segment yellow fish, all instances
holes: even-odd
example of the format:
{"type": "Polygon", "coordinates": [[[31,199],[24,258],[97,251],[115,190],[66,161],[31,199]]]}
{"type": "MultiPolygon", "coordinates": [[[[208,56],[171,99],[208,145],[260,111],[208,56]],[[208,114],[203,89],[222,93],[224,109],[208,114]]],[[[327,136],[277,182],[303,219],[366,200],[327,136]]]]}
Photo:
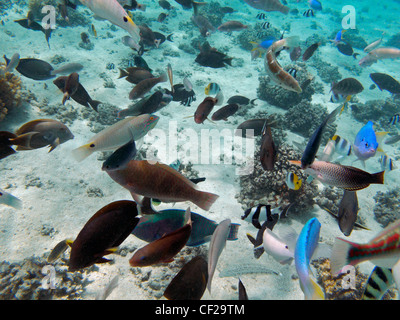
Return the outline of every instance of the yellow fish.
{"type": "Polygon", "coordinates": [[[296,174],[292,172],[288,172],[286,179],[286,183],[289,189],[295,190],[299,190],[302,184],[302,180],[300,179],[299,178],[296,174]]]}

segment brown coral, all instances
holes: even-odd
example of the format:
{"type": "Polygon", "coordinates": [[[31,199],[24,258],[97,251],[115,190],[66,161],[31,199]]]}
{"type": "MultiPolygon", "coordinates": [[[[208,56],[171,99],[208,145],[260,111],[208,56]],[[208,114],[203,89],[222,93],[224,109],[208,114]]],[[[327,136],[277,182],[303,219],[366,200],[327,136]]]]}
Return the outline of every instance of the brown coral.
{"type": "Polygon", "coordinates": [[[21,101],[21,97],[20,93],[21,87],[21,79],[17,76],[11,73],[5,73],[4,75],[0,75],[0,121],[4,119],[7,114],[11,109],[20,105],[21,101]]]}

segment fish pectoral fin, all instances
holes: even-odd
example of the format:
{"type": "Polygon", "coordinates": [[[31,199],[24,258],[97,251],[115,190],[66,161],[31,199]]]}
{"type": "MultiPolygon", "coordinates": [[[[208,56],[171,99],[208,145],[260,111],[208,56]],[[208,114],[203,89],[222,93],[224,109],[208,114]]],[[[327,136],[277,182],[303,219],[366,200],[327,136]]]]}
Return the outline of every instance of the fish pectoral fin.
{"type": "Polygon", "coordinates": [[[74,241],[71,239],[66,239],[65,242],[68,246],[72,247],[72,245],[74,241]]]}
{"type": "Polygon", "coordinates": [[[55,149],[59,144],[60,146],[60,140],[58,136],[51,145],[50,143],[50,146],[49,153],[55,149]]]}

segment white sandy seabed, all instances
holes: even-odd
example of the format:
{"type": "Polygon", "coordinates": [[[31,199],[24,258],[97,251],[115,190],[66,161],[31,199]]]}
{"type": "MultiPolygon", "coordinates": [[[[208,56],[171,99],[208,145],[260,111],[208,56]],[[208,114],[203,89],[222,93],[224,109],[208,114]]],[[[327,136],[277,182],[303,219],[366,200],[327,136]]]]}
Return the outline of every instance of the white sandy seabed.
{"type": "MultiPolygon", "coordinates": [[[[23,200],[23,209],[18,211],[5,206],[0,207],[0,251],[2,259],[13,262],[35,255],[40,256],[48,252],[62,239],[75,237],[86,222],[96,211],[110,202],[123,199],[131,199],[129,192],[113,181],[101,169],[101,163],[95,154],[78,164],[71,156],[71,150],[85,143],[93,134],[85,121],[76,121],[69,126],[75,137],[49,154],[45,148],[27,152],[21,152],[1,161],[1,187],[23,200]],[[98,187],[103,191],[104,197],[89,197],[86,191],[88,187],[98,187]],[[42,235],[41,229],[45,225],[54,228],[56,232],[51,237],[42,235]],[[41,186],[28,186],[36,183],[38,178],[41,186]]],[[[225,266],[246,262],[260,263],[278,272],[282,275],[245,275],[241,277],[250,299],[304,299],[298,280],[290,278],[296,272],[294,266],[282,266],[265,254],[258,260],[253,257],[252,246],[245,233],[256,234],[256,228],[239,218],[244,212],[234,196],[240,191],[235,165],[195,164],[194,168],[207,180],[199,185],[199,189],[219,194],[219,198],[208,213],[189,203],[175,204],[176,208],[186,208],[189,204],[192,210],[216,221],[228,219],[241,224],[238,241],[229,241],[219,260],[212,286],[212,295],[207,290],[202,299],[237,299],[237,277],[220,278],[218,274],[225,266]]],[[[21,57],[33,57],[49,61],[56,54],[64,56],[68,62],[80,62],[86,67],[80,73],[80,80],[93,98],[123,108],[129,104],[128,95],[132,85],[123,80],[118,80],[118,69],[106,70],[106,64],[112,62],[116,65],[132,52],[119,41],[126,33],[120,29],[112,33],[114,38],[101,38],[111,25],[105,21],[94,21],[100,37],[91,39],[95,46],[93,52],[79,48],[80,32],[88,32],[84,27],[68,28],[59,28],[52,34],[50,51],[41,33],[27,31],[11,21],[20,18],[27,11],[16,6],[2,19],[5,23],[0,34],[2,52],[8,56],[18,51],[21,57]],[[106,72],[116,85],[115,89],[102,87],[103,80],[98,77],[100,72],[106,72]],[[8,36],[4,30],[11,30],[15,37],[8,36]]],[[[252,99],[257,97],[258,77],[264,68],[262,59],[251,61],[250,54],[233,43],[235,32],[231,35],[216,32],[208,39],[214,47],[230,47],[228,55],[245,60],[244,67],[228,67],[217,69],[201,67],[194,62],[195,56],[178,50],[178,46],[186,37],[185,33],[176,27],[181,20],[190,20],[191,11],[184,11],[177,5],[177,18],[167,20],[169,29],[174,33],[174,42],[165,41],[160,48],[149,51],[143,56],[152,69],[166,70],[167,62],[172,65],[173,70],[189,74],[198,99],[189,107],[185,107],[174,101],[159,113],[160,120],[156,128],[167,130],[171,120],[176,121],[179,129],[233,129],[245,119],[233,116],[229,121],[215,124],[206,121],[203,125],[198,125],[190,118],[198,104],[205,98],[204,86],[210,82],[219,82],[226,99],[236,94],[244,95],[252,99]],[[170,48],[180,52],[180,57],[162,57],[163,48],[170,48]]],[[[119,287],[110,295],[109,299],[150,299],[148,295],[136,285],[128,261],[130,257],[114,255],[115,263],[99,265],[99,270],[88,276],[93,282],[86,287],[86,299],[90,299],[107,284],[114,275],[120,274],[119,287]]],[[[382,229],[373,216],[374,196],[377,191],[385,192],[397,185],[399,179],[394,171],[386,175],[385,185],[373,185],[357,193],[360,207],[359,213],[373,231],[353,231],[348,240],[366,242],[382,229]]],[[[286,16],[285,23],[291,23],[291,30],[288,35],[299,35],[302,40],[315,33],[327,35],[340,28],[331,19],[320,22],[325,14],[319,12],[317,20],[317,30],[310,29],[310,20],[286,16]]],[[[61,100],[61,94],[51,81],[35,81],[22,77],[24,88],[34,93],[39,101],[47,99],[49,104],[58,104],[61,100]],[[44,83],[48,84],[48,89],[44,90],[44,83]]],[[[338,65],[343,77],[353,76],[344,67],[358,62],[351,57],[340,56],[336,49],[329,44],[320,48],[318,54],[325,60],[338,65]]],[[[321,239],[329,243],[333,242],[334,237],[342,235],[334,219],[316,206],[312,214],[322,223],[321,239]]],[[[1,123],[1,130],[14,130],[27,121],[45,117],[37,107],[22,108],[19,115],[1,123]]],[[[352,141],[362,124],[353,119],[348,109],[337,123],[337,133],[352,141]]],[[[257,11],[238,1],[226,1],[226,5],[237,5],[241,10],[230,15],[228,19],[256,23],[257,11]]],[[[367,89],[371,83],[369,72],[386,72],[393,69],[398,62],[386,61],[373,65],[357,77],[367,89]]],[[[375,90],[366,90],[357,97],[362,103],[370,99],[386,99],[389,94],[375,90]]],[[[332,111],[337,105],[329,102],[329,86],[324,84],[325,94],[313,95],[313,102],[325,105],[332,111]]],[[[155,20],[161,10],[155,2],[148,1],[148,8],[144,14],[154,18],[153,29],[157,31],[160,24],[155,20]]],[[[272,113],[282,111],[258,99],[257,106],[251,111],[266,110],[272,113]]],[[[306,220],[292,216],[288,223],[299,232],[306,220]]],[[[367,171],[374,172],[380,171],[378,156],[367,162],[367,171]]],[[[274,25],[282,25],[282,15],[278,13],[269,13],[269,21],[274,25]]],[[[122,245],[141,247],[144,243],[131,235],[122,245]]],[[[385,146],[385,151],[392,157],[399,153],[394,147],[385,146]]],[[[362,36],[369,40],[380,35],[378,30],[362,36]]],[[[372,264],[366,262],[360,266],[367,274],[372,268],[372,264]]],[[[288,132],[288,139],[303,141],[301,136],[288,132]]],[[[289,2],[301,12],[307,9],[306,5],[289,2]]],[[[289,62],[288,55],[284,54],[279,57],[283,65],[289,62]]],[[[308,67],[320,83],[316,69],[308,67]]],[[[344,160],[343,164],[351,164],[354,158],[344,160]]],[[[160,158],[167,163],[176,159],[160,158]]],[[[175,75],[175,84],[183,80],[175,75]]],[[[84,108],[72,101],[74,108],[84,108]]],[[[172,205],[163,204],[159,208],[168,208],[172,205]]],[[[169,84],[165,82],[162,87],[168,88],[169,84]]]]}

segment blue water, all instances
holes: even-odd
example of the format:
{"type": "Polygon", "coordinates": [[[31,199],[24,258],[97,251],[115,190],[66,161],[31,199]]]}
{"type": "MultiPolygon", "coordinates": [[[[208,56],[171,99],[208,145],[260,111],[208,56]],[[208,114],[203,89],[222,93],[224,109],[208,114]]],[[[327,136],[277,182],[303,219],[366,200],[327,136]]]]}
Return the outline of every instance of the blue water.
{"type": "MultiPolygon", "coordinates": [[[[188,107],[175,100],[155,113],[160,119],[155,128],[137,143],[139,157],[143,159],[151,154],[166,165],[180,159],[182,173],[190,178],[206,176],[206,181],[198,183],[198,189],[220,195],[208,212],[189,202],[161,203],[155,210],[174,208],[191,210],[219,223],[225,219],[241,224],[236,241],[228,241],[219,258],[210,293],[207,289],[202,299],[238,300],[238,272],[225,278],[217,275],[226,268],[236,266],[246,274],[239,274],[251,300],[304,300],[294,265],[282,265],[265,253],[258,259],[254,258],[253,247],[245,234],[256,236],[258,229],[240,218],[246,209],[259,203],[269,202],[273,208],[285,204],[287,168],[275,167],[274,176],[264,183],[279,184],[278,190],[259,193],[261,177],[251,176],[239,170],[255,161],[260,168],[259,158],[254,156],[260,148],[260,139],[246,139],[235,136],[234,131],[245,120],[274,116],[278,121],[272,132],[279,148],[282,143],[298,151],[298,144],[304,148],[313,131],[322,122],[323,117],[339,106],[341,102],[331,102],[331,84],[345,78],[356,78],[363,86],[363,91],[354,95],[328,133],[340,136],[353,143],[358,131],[369,121],[373,121],[376,132],[390,132],[383,139],[399,133],[399,124],[387,124],[399,109],[399,99],[387,91],[374,87],[369,73],[384,73],[398,80],[399,59],[380,60],[368,67],[360,67],[358,62],[368,54],[363,51],[365,46],[383,37],[380,47],[400,47],[398,14],[399,2],[392,0],[379,5],[372,1],[352,3],[351,11],[341,12],[347,1],[322,1],[322,9],[308,16],[302,14],[310,9],[307,2],[288,0],[289,13],[267,12],[252,8],[243,1],[210,1],[197,12],[210,20],[215,29],[207,37],[202,36],[199,29],[191,20],[193,9],[185,9],[175,1],[170,0],[171,10],[162,9],[157,1],[143,0],[147,10],[131,11],[134,22],[171,37],[157,47],[146,46],[142,56],[156,77],[166,72],[169,64],[173,72],[173,84],[183,83],[186,77],[192,85],[197,98],[188,107]],[[283,38],[298,36],[302,53],[313,43],[322,42],[308,61],[291,61],[288,52],[282,51],[277,59],[280,65],[306,71],[311,78],[310,89],[301,98],[269,81],[264,66],[265,49],[260,58],[252,59],[250,42],[260,42],[272,36],[279,40],[283,32],[283,38]],[[256,102],[242,107],[226,121],[208,121],[198,124],[192,119],[196,109],[206,97],[204,89],[212,81],[220,86],[223,98],[213,109],[208,118],[234,95],[240,95],[256,102]],[[233,61],[220,69],[199,65],[195,60],[205,40],[233,61]],[[341,54],[332,41],[339,30],[355,27],[344,32],[341,39],[351,45],[355,56],[341,54]],[[247,24],[247,29],[225,33],[216,29],[222,23],[232,20],[247,24]],[[255,272],[256,268],[268,268],[276,273],[255,272]],[[232,7],[233,13],[221,13],[220,7],[232,7]],[[156,21],[162,11],[168,15],[163,22],[156,21]],[[269,28],[263,29],[263,22],[269,22],[269,28]],[[307,112],[313,106],[314,113],[307,112]]],[[[55,70],[69,63],[79,63],[84,67],[79,72],[79,80],[93,100],[102,101],[97,112],[71,99],[62,104],[63,93],[52,83],[59,75],[47,80],[33,80],[13,69],[14,79],[20,78],[19,100],[9,99],[10,88],[4,84],[5,76],[0,75],[0,130],[14,133],[24,124],[36,119],[55,119],[68,127],[74,138],[62,143],[49,153],[47,147],[30,150],[21,150],[0,160],[1,175],[0,188],[23,201],[20,209],[0,203],[0,255],[3,262],[2,281],[19,282],[17,275],[11,281],[6,276],[12,268],[7,263],[25,266],[29,259],[37,263],[34,280],[21,276],[26,285],[11,292],[9,286],[0,293],[1,299],[93,299],[104,289],[114,276],[119,275],[118,285],[107,299],[164,299],[163,292],[173,277],[190,259],[199,254],[207,256],[209,242],[196,248],[184,247],[173,263],[133,269],[128,262],[134,251],[147,243],[130,234],[115,253],[107,256],[113,263],[96,264],[80,271],[68,273],[69,248],[53,264],[46,261],[51,250],[63,239],[75,239],[88,220],[101,208],[116,200],[132,200],[131,194],[101,170],[102,164],[110,153],[95,152],[80,163],[72,157],[72,150],[84,145],[95,134],[117,122],[117,112],[133,104],[128,95],[135,85],[119,78],[119,69],[134,65],[135,51],[123,44],[122,39],[128,32],[104,19],[96,19],[88,8],[79,3],[75,10],[68,6],[69,23],[61,16],[60,7],[56,8],[56,22],[48,44],[44,32],[26,29],[14,21],[26,18],[29,10],[34,12],[36,22],[40,24],[45,15],[40,11],[44,4],[55,5],[56,1],[2,1],[0,5],[0,52],[10,58],[17,52],[21,58],[34,58],[49,62],[55,70]],[[48,274],[42,270],[46,265],[55,277],[55,291],[44,291],[42,280],[48,274]],[[88,34],[90,44],[82,43],[81,33],[88,34]],[[98,37],[91,32],[93,24],[98,37]],[[76,295],[73,286],[79,286],[76,295]]],[[[337,236],[356,242],[367,242],[382,230],[385,224],[374,217],[377,192],[385,193],[398,187],[399,179],[398,173],[399,143],[385,144],[381,141],[382,151],[367,160],[364,167],[353,154],[338,160],[339,164],[354,166],[370,173],[381,172],[380,157],[385,154],[396,165],[393,170],[386,169],[384,185],[374,184],[357,192],[359,207],[358,217],[370,230],[354,229],[348,238],[339,229],[336,220],[315,203],[305,209],[295,210],[275,226],[289,225],[299,233],[309,219],[316,216],[321,223],[321,241],[331,246],[337,236]]],[[[314,194],[320,203],[339,203],[344,190],[307,180],[307,175],[297,168],[293,168],[301,175],[303,188],[311,183],[315,186],[314,194]]],[[[369,261],[358,265],[365,281],[374,266],[369,261]]],[[[149,95],[157,89],[172,89],[169,80],[156,84],[149,95]]],[[[397,218],[395,209],[398,203],[387,205],[388,214],[397,218]]],[[[295,195],[290,199],[294,207],[305,199],[295,195]]],[[[361,297],[363,288],[357,287],[353,297],[361,297]]],[[[325,137],[320,148],[321,153],[329,137],[325,137]]],[[[297,70],[298,80],[306,73],[297,70]]]]}

